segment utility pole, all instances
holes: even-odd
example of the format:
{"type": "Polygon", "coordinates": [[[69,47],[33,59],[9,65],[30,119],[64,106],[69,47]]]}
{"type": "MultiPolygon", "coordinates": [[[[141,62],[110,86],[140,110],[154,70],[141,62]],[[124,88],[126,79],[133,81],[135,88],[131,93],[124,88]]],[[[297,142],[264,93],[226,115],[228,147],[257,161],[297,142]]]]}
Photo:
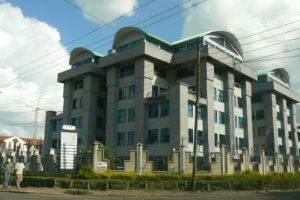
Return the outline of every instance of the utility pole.
{"type": "Polygon", "coordinates": [[[36,141],[37,130],[38,114],[38,112],[42,109],[38,107],[32,107],[34,106],[25,105],[28,107],[34,109],[32,110],[34,113],[34,121],[33,134],[32,143],[35,150],[35,145],[36,147],[35,142],[36,142],[35,139],[36,141]]]}
{"type": "Polygon", "coordinates": [[[194,134],[194,138],[193,155],[194,155],[193,159],[193,163],[192,180],[192,190],[195,191],[196,185],[196,179],[197,161],[197,157],[198,133],[198,111],[199,107],[200,89],[200,49],[199,45],[198,43],[197,52],[197,60],[195,68],[196,68],[196,75],[195,73],[196,79],[196,102],[195,115],[194,134]]]}

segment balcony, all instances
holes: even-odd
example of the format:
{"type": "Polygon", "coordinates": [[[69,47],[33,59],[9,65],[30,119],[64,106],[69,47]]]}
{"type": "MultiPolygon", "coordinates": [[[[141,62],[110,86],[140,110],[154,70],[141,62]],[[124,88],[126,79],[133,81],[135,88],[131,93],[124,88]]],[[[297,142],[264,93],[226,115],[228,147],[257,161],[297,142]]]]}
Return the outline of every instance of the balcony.
{"type": "Polygon", "coordinates": [[[145,99],[145,103],[150,103],[158,101],[163,101],[167,99],[168,92],[166,91],[168,90],[161,90],[158,92],[156,91],[148,92],[145,99]]]}

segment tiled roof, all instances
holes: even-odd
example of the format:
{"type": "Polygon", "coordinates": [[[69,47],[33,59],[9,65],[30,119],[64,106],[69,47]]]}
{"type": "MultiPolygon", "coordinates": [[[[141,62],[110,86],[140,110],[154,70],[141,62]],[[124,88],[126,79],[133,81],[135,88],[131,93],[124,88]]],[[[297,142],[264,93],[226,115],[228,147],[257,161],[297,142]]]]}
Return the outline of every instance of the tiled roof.
{"type": "MultiPolygon", "coordinates": [[[[26,143],[31,144],[33,143],[33,139],[31,138],[27,138],[17,137],[19,138],[26,142],[26,143]]],[[[35,144],[38,145],[42,145],[44,142],[44,140],[39,139],[35,139],[35,144]]],[[[12,137],[15,137],[13,136],[0,136],[0,141],[3,141],[12,137]]]]}

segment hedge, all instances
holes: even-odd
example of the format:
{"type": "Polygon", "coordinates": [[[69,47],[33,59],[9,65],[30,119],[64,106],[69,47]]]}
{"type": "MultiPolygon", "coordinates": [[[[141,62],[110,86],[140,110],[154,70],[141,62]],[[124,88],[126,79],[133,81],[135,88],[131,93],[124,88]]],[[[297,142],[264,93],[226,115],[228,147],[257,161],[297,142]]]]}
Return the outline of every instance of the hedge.
{"type": "MultiPolygon", "coordinates": [[[[26,187],[49,187],[70,188],[81,189],[104,190],[118,190],[135,189],[158,190],[187,190],[190,188],[191,180],[191,176],[187,175],[171,174],[155,174],[139,175],[131,173],[105,173],[94,177],[91,179],[79,179],[63,177],[43,177],[25,176],[21,186],[26,187]]],[[[292,174],[278,174],[260,175],[256,173],[249,173],[245,174],[223,175],[198,175],[196,181],[196,189],[200,191],[234,190],[255,190],[278,189],[293,189],[300,188],[300,173],[292,174]]]]}

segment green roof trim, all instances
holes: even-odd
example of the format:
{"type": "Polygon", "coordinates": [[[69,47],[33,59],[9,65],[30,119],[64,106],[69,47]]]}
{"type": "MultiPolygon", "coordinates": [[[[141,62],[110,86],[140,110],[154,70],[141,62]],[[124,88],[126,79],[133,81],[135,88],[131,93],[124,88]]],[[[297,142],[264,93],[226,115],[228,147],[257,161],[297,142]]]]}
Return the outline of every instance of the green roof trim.
{"type": "Polygon", "coordinates": [[[187,42],[192,40],[199,39],[208,34],[216,32],[228,32],[232,34],[232,33],[225,29],[215,29],[217,30],[213,30],[205,32],[195,35],[193,35],[189,37],[185,38],[172,42],[172,46],[175,45],[177,45],[181,43],[187,42]]]}
{"type": "Polygon", "coordinates": [[[95,51],[90,50],[93,54],[97,56],[103,58],[101,57],[105,57],[105,55],[97,52],[95,51]]]}
{"type": "Polygon", "coordinates": [[[257,70],[257,74],[260,75],[266,75],[273,71],[275,68],[265,68],[257,70]]]}
{"type": "Polygon", "coordinates": [[[167,40],[161,39],[161,38],[156,36],[152,34],[150,34],[146,32],[144,32],[147,36],[159,41],[165,44],[166,45],[172,46],[170,45],[172,44],[166,41],[167,40]]]}

